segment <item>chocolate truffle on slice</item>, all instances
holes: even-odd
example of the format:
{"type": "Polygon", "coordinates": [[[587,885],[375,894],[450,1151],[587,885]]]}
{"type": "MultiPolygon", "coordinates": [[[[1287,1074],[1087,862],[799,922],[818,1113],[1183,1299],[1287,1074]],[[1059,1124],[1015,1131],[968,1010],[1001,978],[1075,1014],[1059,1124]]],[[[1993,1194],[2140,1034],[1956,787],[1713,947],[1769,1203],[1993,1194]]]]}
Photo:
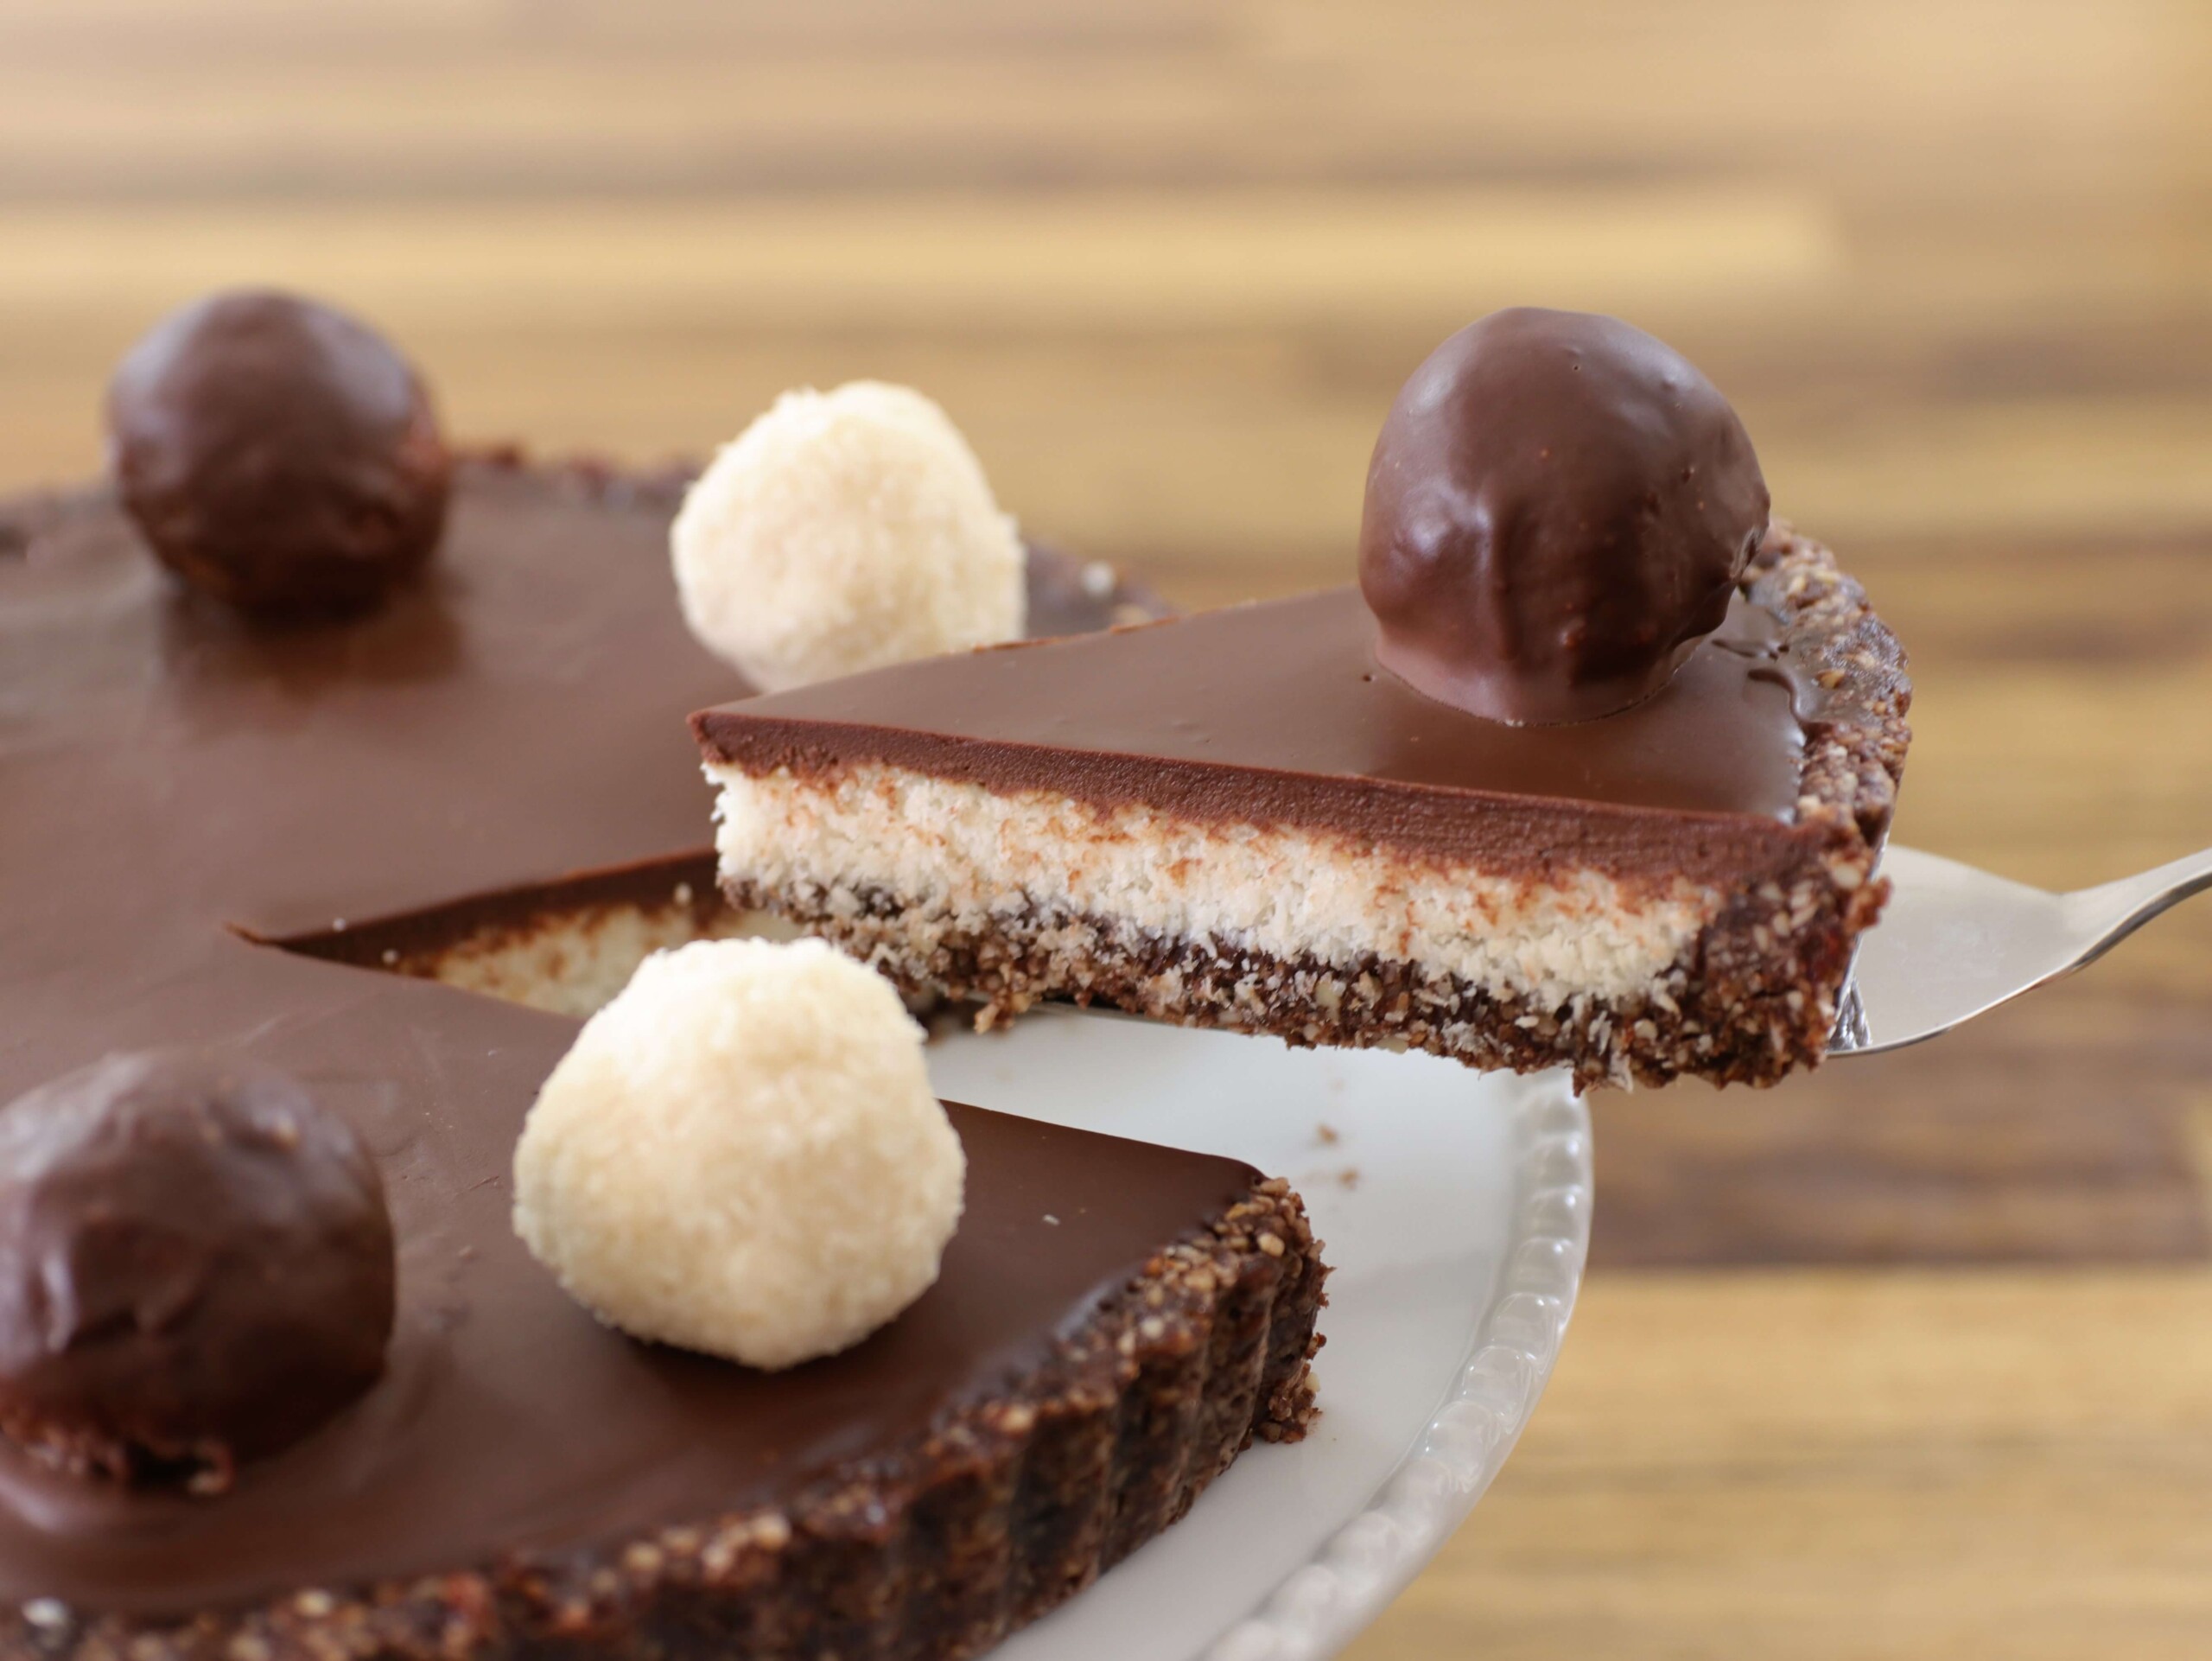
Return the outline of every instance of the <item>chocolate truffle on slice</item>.
{"type": "Polygon", "coordinates": [[[1655,338],[1612,317],[1522,307],[1490,315],[1445,340],[1405,383],[1387,417],[1370,460],[1360,544],[1360,586],[1381,627],[1376,653],[1382,665],[1426,695],[1479,716],[1517,724],[1572,722],[1608,716],[1655,694],[1724,620],[1746,564],[1769,525],[1769,495],[1747,433],[1728,403],[1692,365],[1655,338]]]}
{"type": "Polygon", "coordinates": [[[253,614],[330,614],[361,610],[422,568],[438,543],[444,521],[451,467],[423,382],[396,348],[365,324],[326,305],[281,293],[245,290],[211,296],[165,318],[131,350],[117,371],[108,394],[111,466],[123,501],[158,557],[192,585],[253,614]]]}
{"type": "Polygon", "coordinates": [[[377,1167],[353,1132],[285,1073],[189,1053],[116,1054],[22,1096],[0,1112],[0,1432],[66,1469],[128,1481],[180,1480],[197,1492],[226,1489],[237,1463],[291,1444],[358,1397],[380,1375],[395,1310],[395,1244],[377,1167]]]}

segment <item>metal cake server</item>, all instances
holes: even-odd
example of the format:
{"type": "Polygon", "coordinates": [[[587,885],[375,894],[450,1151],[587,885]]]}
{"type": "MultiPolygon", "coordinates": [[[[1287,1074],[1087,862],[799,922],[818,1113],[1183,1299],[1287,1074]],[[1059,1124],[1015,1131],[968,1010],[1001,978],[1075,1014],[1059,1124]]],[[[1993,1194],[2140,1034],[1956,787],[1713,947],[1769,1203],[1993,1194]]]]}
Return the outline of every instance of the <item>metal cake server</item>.
{"type": "Polygon", "coordinates": [[[1933,1038],[2018,996],[2089,964],[2152,918],[2212,884],[2212,848],[2136,875],[2079,891],[2055,894],[1999,877],[1959,862],[1891,844],[1880,866],[1895,888],[1879,923],[1863,936],[1827,1049],[1830,1056],[1881,1053],[1933,1038]]]}

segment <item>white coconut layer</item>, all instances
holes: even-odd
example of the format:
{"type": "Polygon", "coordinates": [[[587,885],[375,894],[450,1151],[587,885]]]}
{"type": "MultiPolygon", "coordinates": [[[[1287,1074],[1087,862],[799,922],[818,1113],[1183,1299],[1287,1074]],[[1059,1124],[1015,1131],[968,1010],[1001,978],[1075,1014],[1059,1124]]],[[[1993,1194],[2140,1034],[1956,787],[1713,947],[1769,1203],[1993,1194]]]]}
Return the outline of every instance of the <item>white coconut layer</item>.
{"type": "Polygon", "coordinates": [[[702,939],[761,938],[780,941],[796,938],[792,926],[767,913],[724,913],[702,931],[688,905],[654,910],[628,904],[549,913],[526,929],[499,928],[481,936],[465,937],[439,953],[429,966],[433,977],[454,987],[580,1019],[594,1014],[619,994],[646,957],[702,939]]]}
{"type": "Polygon", "coordinates": [[[857,767],[833,780],[803,780],[783,769],[758,778],[732,766],[709,764],[707,776],[720,790],[717,843],[722,872],[774,889],[879,888],[950,933],[987,933],[992,919],[1030,908],[1121,920],[1154,935],[1350,967],[1369,953],[1553,1006],[1579,995],[1610,1000],[1643,991],[1683,952],[1722,902],[1719,891],[1683,880],[1631,888],[1593,869],[1576,870],[1554,881],[1408,856],[1322,830],[1197,822],[1133,805],[1103,809],[1033,791],[1003,793],[887,767],[857,767]]]}

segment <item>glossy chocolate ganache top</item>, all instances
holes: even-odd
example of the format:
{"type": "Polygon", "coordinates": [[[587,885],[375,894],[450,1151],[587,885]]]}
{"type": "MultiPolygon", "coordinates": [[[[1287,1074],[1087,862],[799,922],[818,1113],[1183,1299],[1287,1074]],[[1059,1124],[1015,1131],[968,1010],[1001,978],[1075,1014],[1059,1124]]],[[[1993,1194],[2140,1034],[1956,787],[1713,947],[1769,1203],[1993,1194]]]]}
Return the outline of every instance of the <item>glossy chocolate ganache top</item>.
{"type": "Polygon", "coordinates": [[[1745,594],[1731,601],[1726,620],[1657,694],[1619,715],[1568,725],[1516,728],[1427,698],[1376,662],[1375,620],[1351,587],[1079,639],[1020,645],[906,665],[705,711],[695,723],[708,754],[758,773],[785,765],[803,772],[878,761],[997,789],[1045,789],[1109,807],[1133,802],[1200,818],[1297,824],[1516,870],[1566,856],[1623,875],[1741,875],[1745,851],[1787,836],[1801,789],[1808,722],[1820,718],[1820,689],[1783,619],[1745,594]]]}
{"type": "MultiPolygon", "coordinates": [[[[1036,1357],[1052,1327],[1254,1180],[1242,1165],[957,1110],[970,1162],[969,1210],[938,1286],[899,1320],[845,1355],[774,1376],[633,1343],[599,1326],[529,1257],[510,1229],[509,1160],[520,1121],[574,1023],[426,982],[309,959],[251,941],[238,930],[279,937],[700,845],[709,808],[683,716],[744,689],[683,630],[665,552],[676,490],[585,471],[470,462],[457,469],[447,537],[423,580],[353,621],[262,628],[168,580],[105,492],[0,505],[0,1103],[115,1052],[187,1047],[283,1070],[351,1125],[377,1156],[397,1243],[398,1308],[383,1379],[291,1448],[240,1464],[232,1492],[212,1499],[69,1477],[0,1444],[0,1599],[57,1598],[81,1609],[167,1615],[283,1592],[474,1565],[508,1548],[565,1550],[744,1505],[796,1473],[899,1439],[1036,1357]]],[[[1095,627],[1128,596],[1049,559],[1033,563],[1033,627],[1095,627]]]]}

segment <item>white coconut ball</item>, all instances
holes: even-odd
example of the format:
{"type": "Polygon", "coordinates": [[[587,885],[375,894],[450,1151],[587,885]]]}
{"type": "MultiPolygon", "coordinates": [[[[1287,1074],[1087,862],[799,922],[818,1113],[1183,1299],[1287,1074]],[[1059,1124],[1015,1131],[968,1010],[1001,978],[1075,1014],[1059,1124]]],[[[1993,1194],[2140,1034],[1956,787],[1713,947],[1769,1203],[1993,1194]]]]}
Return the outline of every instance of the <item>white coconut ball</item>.
{"type": "Polygon", "coordinates": [[[914,659],[1017,639],[1026,627],[1025,552],[1013,519],[999,510],[976,456],[940,407],[912,388],[861,380],[828,391],[790,391],[720,452],[689,492],[671,528],[671,555],[684,617],[695,635],[763,690],[775,690],[914,659]]]}
{"type": "Polygon", "coordinates": [[[741,939],[696,943],[646,958],[624,991],[588,1021],[541,1090],[516,1147],[514,1224],[524,1242],[569,1292],[607,1322],[637,1336],[772,1369],[849,1347],[899,1313],[933,1282],[962,1210],[966,1161],[958,1138],[927,1083],[919,1029],[887,981],[822,943],[741,939]]]}

